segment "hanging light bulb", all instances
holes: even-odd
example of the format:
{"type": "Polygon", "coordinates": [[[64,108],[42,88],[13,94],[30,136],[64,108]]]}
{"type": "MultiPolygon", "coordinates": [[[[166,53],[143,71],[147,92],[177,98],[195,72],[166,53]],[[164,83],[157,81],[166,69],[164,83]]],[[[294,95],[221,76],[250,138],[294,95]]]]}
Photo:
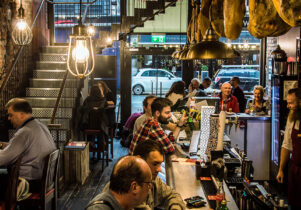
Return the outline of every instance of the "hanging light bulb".
{"type": "Polygon", "coordinates": [[[73,29],[73,34],[69,35],[69,43],[67,61],[67,68],[70,73],[74,76],[81,78],[87,77],[89,75],[93,72],[95,63],[93,44],[92,36],[89,33],[88,27],[86,27],[82,24],[81,17],[81,2],[83,1],[80,1],[80,15],[78,23],[73,29]]]}
{"type": "Polygon", "coordinates": [[[31,43],[33,35],[31,30],[24,18],[24,10],[22,6],[22,1],[20,1],[20,7],[18,10],[18,18],[14,28],[12,32],[12,38],[15,44],[18,45],[27,45],[31,43]]]}
{"type": "Polygon", "coordinates": [[[76,46],[72,51],[72,59],[75,60],[80,63],[83,63],[87,61],[89,57],[89,52],[86,45],[87,45],[86,40],[76,40],[77,44],[76,42],[76,46]]]}
{"type": "Polygon", "coordinates": [[[248,41],[246,39],[244,42],[244,48],[248,48],[249,46],[248,41]]]}
{"type": "Polygon", "coordinates": [[[228,39],[227,44],[227,45],[230,49],[231,46],[231,42],[230,39],[228,39]]]}
{"type": "Polygon", "coordinates": [[[94,26],[91,24],[90,24],[87,29],[88,36],[89,35],[93,37],[94,36],[96,31],[94,26]]]}

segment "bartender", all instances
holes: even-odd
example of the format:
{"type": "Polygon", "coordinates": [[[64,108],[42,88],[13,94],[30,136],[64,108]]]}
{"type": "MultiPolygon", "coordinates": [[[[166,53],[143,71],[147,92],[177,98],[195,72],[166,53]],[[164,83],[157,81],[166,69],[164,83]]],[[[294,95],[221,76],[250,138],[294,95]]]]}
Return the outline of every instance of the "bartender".
{"type": "Polygon", "coordinates": [[[233,112],[237,113],[241,110],[239,110],[239,106],[237,98],[231,94],[231,84],[228,82],[226,82],[222,84],[221,88],[221,92],[218,96],[220,99],[220,110],[231,112],[233,112]]]}
{"type": "Polygon", "coordinates": [[[296,88],[288,91],[287,102],[287,106],[290,110],[286,126],[284,140],[282,146],[281,153],[279,170],[276,178],[279,183],[283,183],[283,179],[284,175],[283,171],[286,164],[289,158],[291,152],[291,165],[289,170],[288,185],[288,202],[292,209],[301,209],[301,201],[300,197],[301,193],[301,131],[300,127],[301,113],[301,88],[296,88]]]}

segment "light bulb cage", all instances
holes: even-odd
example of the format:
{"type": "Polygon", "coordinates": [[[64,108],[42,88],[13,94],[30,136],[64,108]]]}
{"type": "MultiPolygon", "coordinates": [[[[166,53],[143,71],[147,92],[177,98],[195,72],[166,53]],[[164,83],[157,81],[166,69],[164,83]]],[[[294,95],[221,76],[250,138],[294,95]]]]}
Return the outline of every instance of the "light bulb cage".
{"type": "Polygon", "coordinates": [[[12,32],[12,38],[15,44],[21,46],[28,45],[31,43],[33,36],[31,28],[28,25],[24,17],[24,10],[21,3],[19,10],[18,8],[18,18],[16,21],[16,23],[12,32]]]}
{"type": "MultiPolygon", "coordinates": [[[[67,60],[67,69],[72,75],[77,77],[81,79],[82,78],[89,76],[94,70],[95,64],[95,60],[92,37],[87,35],[77,35],[71,34],[73,35],[69,35],[69,42],[67,60]],[[74,56],[74,51],[78,49],[77,48],[79,43],[83,44],[82,48],[83,47],[87,48],[88,54],[81,60],[76,57],[78,56],[74,56]]],[[[78,52],[81,53],[85,53],[83,52],[78,52]]],[[[82,33],[80,32],[80,34],[84,34],[82,33]]]]}

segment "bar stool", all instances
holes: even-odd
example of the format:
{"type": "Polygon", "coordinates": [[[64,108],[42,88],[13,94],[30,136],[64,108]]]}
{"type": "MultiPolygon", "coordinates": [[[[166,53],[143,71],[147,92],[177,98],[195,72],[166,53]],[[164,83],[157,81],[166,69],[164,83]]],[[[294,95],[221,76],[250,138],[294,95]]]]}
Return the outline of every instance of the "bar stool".
{"type": "Polygon", "coordinates": [[[102,160],[102,171],[104,168],[104,161],[106,161],[106,165],[108,165],[109,158],[108,151],[108,146],[109,142],[108,137],[101,125],[102,123],[102,117],[104,110],[102,109],[91,109],[89,112],[87,129],[86,127],[83,132],[84,136],[84,140],[87,141],[92,140],[93,144],[94,143],[96,138],[96,148],[91,147],[91,151],[93,152],[93,158],[95,153],[97,153],[97,159],[102,160]],[[87,139],[89,135],[92,139],[87,139]]]}

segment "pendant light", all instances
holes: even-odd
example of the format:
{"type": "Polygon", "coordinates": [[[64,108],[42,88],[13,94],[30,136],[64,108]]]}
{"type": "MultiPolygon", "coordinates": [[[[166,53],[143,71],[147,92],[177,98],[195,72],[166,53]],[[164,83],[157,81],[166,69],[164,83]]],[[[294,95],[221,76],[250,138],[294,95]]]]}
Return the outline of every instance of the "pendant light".
{"type": "Polygon", "coordinates": [[[69,43],[67,61],[67,68],[68,70],[72,75],[77,77],[81,79],[82,78],[86,77],[92,73],[94,69],[95,63],[93,44],[92,35],[94,33],[89,33],[88,28],[89,27],[85,27],[82,23],[81,14],[81,10],[82,0],[80,0],[80,14],[79,18],[78,25],[74,26],[73,29],[73,34],[69,35],[69,43]]]}
{"type": "Polygon", "coordinates": [[[187,55],[188,59],[215,59],[230,58],[234,58],[240,56],[238,52],[233,49],[229,47],[224,43],[219,41],[219,37],[213,29],[211,25],[211,13],[212,5],[210,6],[209,19],[210,23],[209,28],[208,28],[202,41],[198,43],[191,47],[187,55]]]}
{"type": "Polygon", "coordinates": [[[24,10],[22,6],[22,0],[20,0],[20,7],[18,10],[18,16],[17,21],[14,28],[12,32],[12,38],[15,44],[18,45],[27,45],[31,43],[33,37],[32,32],[30,28],[25,20],[24,15],[24,10]]]}

